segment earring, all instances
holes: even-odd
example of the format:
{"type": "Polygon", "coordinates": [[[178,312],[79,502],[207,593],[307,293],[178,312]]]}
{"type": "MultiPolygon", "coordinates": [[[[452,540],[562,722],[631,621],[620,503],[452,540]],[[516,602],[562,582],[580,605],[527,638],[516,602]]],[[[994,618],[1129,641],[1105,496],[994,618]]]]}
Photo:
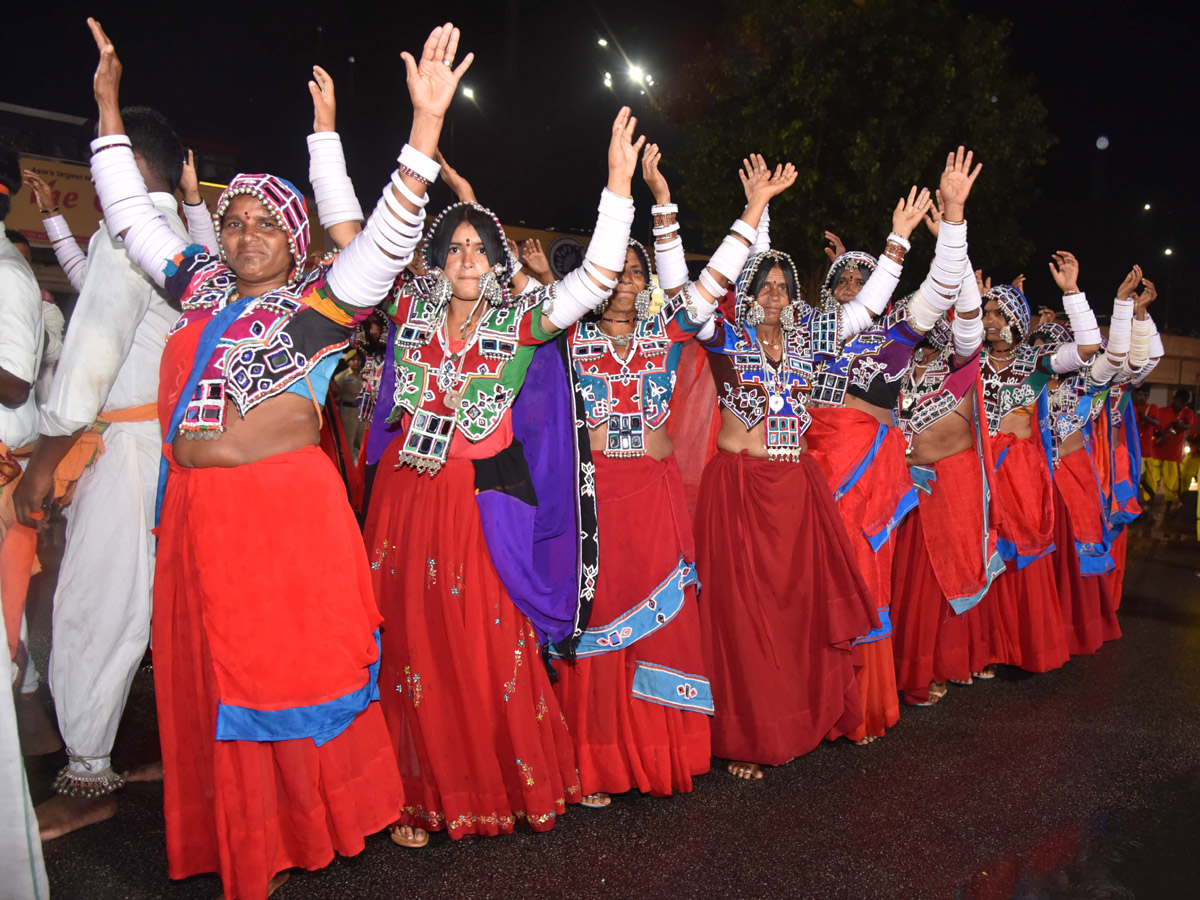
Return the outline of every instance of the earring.
{"type": "Polygon", "coordinates": [[[637,320],[643,320],[648,319],[653,296],[652,292],[648,287],[638,292],[635,298],[635,311],[637,320]]]}
{"type": "Polygon", "coordinates": [[[748,326],[758,328],[765,320],[765,308],[755,300],[750,306],[745,315],[745,322],[748,326]]]}
{"type": "Polygon", "coordinates": [[[1000,331],[1000,336],[1002,341],[1009,344],[1013,343],[1014,335],[1011,326],[1006,324],[1000,331]]]}
{"type": "Polygon", "coordinates": [[[435,308],[440,311],[448,306],[452,296],[452,286],[449,280],[442,270],[436,269],[429,274],[436,272],[436,281],[430,294],[430,298],[433,303],[435,308]]]}
{"type": "Polygon", "coordinates": [[[504,299],[503,292],[494,270],[490,269],[481,275],[478,283],[481,296],[492,306],[502,305],[504,299]]]}
{"type": "Polygon", "coordinates": [[[788,333],[792,333],[797,329],[796,312],[794,305],[789,303],[780,313],[780,324],[782,329],[788,333]]]}

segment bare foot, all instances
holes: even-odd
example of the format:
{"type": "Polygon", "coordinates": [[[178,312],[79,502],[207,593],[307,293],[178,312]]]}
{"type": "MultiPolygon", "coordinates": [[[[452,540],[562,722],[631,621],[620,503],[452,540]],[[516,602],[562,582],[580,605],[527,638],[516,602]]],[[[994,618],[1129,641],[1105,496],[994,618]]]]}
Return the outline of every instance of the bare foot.
{"type": "MultiPolygon", "coordinates": [[[[290,876],[290,872],[285,870],[272,878],[268,884],[267,893],[268,897],[274,894],[283,884],[287,882],[290,876]]],[[[228,900],[227,896],[224,891],[216,900],[228,900]]]]}
{"type": "Polygon", "coordinates": [[[736,777],[747,780],[758,779],[762,779],[764,774],[762,768],[757,764],[740,761],[730,761],[727,765],[727,771],[736,777]]]}
{"type": "Polygon", "coordinates": [[[427,831],[418,827],[393,825],[389,829],[390,836],[393,842],[401,846],[416,849],[425,847],[429,842],[430,837],[427,831]]]}
{"type": "Polygon", "coordinates": [[[983,680],[990,680],[995,678],[997,673],[997,668],[995,664],[985,667],[982,671],[978,672],[972,673],[973,677],[983,680]]]}
{"type": "Polygon", "coordinates": [[[163,765],[161,759],[141,765],[123,773],[122,776],[127,783],[140,782],[154,782],[163,780],[163,765]]]}
{"type": "Polygon", "coordinates": [[[597,792],[582,797],[580,801],[580,805],[588,808],[598,809],[610,806],[612,801],[611,795],[603,792],[597,792]]]}
{"type": "Polygon", "coordinates": [[[48,841],[72,832],[81,828],[111,819],[117,811],[117,798],[110,794],[97,798],[79,798],[62,795],[56,795],[38,805],[35,810],[39,825],[40,836],[43,841],[48,841]]]}
{"type": "Polygon", "coordinates": [[[881,736],[871,735],[868,734],[858,741],[855,742],[856,746],[865,746],[877,740],[881,736]]]}
{"type": "Polygon", "coordinates": [[[966,680],[948,679],[949,683],[964,686],[969,686],[973,684],[973,681],[970,677],[966,680]]]}
{"type": "Polygon", "coordinates": [[[18,692],[15,705],[20,743],[23,755],[30,756],[48,755],[62,749],[63,745],[55,724],[47,714],[40,695],[36,692],[27,694],[18,692]]]}

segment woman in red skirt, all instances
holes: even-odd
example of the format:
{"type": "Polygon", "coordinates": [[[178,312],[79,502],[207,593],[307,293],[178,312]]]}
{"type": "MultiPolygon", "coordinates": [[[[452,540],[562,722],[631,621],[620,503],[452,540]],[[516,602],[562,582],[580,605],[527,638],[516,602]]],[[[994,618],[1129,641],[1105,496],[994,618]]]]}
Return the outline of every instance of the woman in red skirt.
{"type": "Polygon", "coordinates": [[[511,833],[519,820],[538,832],[551,829],[568,802],[579,802],[580,788],[572,744],[541,653],[547,640],[567,643],[584,629],[597,574],[593,485],[586,433],[578,431],[564,346],[557,334],[607,298],[625,264],[632,218],[631,179],[644,138],[632,140],[636,122],[625,108],[614,121],[609,148],[609,178],[584,264],[560,281],[518,296],[511,287],[515,266],[498,219],[478,204],[463,201],[447,209],[431,226],[425,252],[426,276],[405,275],[398,281],[388,311],[395,322],[372,427],[372,441],[388,440],[375,477],[365,531],[375,590],[384,618],[380,692],[407,799],[392,839],[405,846],[423,847],[430,831],[447,831],[452,838],[511,833]]]}
{"type": "Polygon", "coordinates": [[[1112,458],[1105,452],[1100,469],[1092,452],[1098,444],[1107,449],[1109,437],[1105,420],[1101,418],[1102,433],[1098,436],[1095,421],[1108,397],[1102,396],[1111,381],[1125,369],[1130,348],[1135,301],[1132,296],[1143,275],[1136,265],[1118,289],[1107,344],[1086,370],[1073,373],[1053,383],[1049,396],[1055,450],[1055,575],[1069,651],[1072,655],[1095,653],[1104,642],[1121,637],[1115,611],[1120,599],[1109,576],[1117,567],[1112,555],[1108,482],[1112,458]]]}
{"type": "Polygon", "coordinates": [[[958,298],[966,257],[965,203],[980,167],[971,172],[973,155],[962,148],[950,154],[939,185],[948,218],[938,235],[938,244],[929,275],[907,306],[885,313],[909,246],[908,237],[930,207],[929,192],[913,193],[896,207],[885,254],[877,261],[863,253],[843,254],[835,259],[825,284],[839,328],[837,345],[821,355],[811,402],[813,422],[808,434],[809,446],[834,495],[861,570],[879,610],[881,629],[860,637],[856,645],[859,686],[863,704],[863,725],[847,736],[861,745],[872,742],[898,721],[899,712],[890,610],[894,528],[917,501],[905,456],[906,440],[894,421],[900,379],[911,363],[913,345],[958,298]],[[854,318],[859,303],[871,319],[860,329],[845,328],[854,318]],[[856,261],[873,270],[865,284],[856,261]]]}
{"type": "Polygon", "coordinates": [[[395,821],[403,799],[378,699],[379,615],[372,596],[367,561],[344,491],[329,459],[319,449],[319,400],[354,327],[385,294],[417,242],[407,223],[420,219],[443,113],[471,59],[452,69],[459,31],[448,24],[431,33],[419,64],[405,54],[414,113],[411,137],[386,196],[360,236],[330,266],[302,275],[310,228],[303,198],[289,183],[269,175],[237,175],[217,203],[221,256],[177,238],[152,206],[123,131],[117,100],[120,64],[99,23],[89,20],[102,56],[95,78],[100,136],[93,144],[93,176],[111,234],[123,237],[129,256],[183,305],[184,314],[169,336],[160,374],[159,407],[165,441],[154,615],[155,680],[162,749],[169,875],[174,878],[219,871],[227,898],[264,898],[296,867],[315,869],[363,848],[365,836],[395,821]]]}
{"type": "MultiPolygon", "coordinates": [[[[1099,330],[1085,296],[1076,287],[1077,264],[1070,254],[1058,254],[1050,270],[1064,294],[1064,306],[1074,329],[1075,341],[1057,346],[1036,347],[1024,340],[1029,335],[1030,310],[1023,293],[1011,285],[994,286],[984,294],[985,351],[982,363],[984,406],[992,447],[995,497],[999,518],[999,549],[1006,562],[1006,572],[996,579],[989,595],[999,633],[994,643],[1004,658],[993,660],[1040,673],[1061,666],[1069,657],[1050,553],[1054,550],[1054,490],[1049,462],[1051,440],[1046,403],[1046,387],[1050,377],[1079,369],[1099,350],[1099,330]]],[[[994,678],[994,665],[974,670],[974,678],[994,678]]]]}
{"type": "Polygon", "coordinates": [[[649,260],[641,245],[632,241],[618,286],[597,317],[575,324],[568,337],[584,404],[594,466],[600,542],[606,563],[599,568],[589,627],[571,645],[556,649],[557,693],[575,745],[585,806],[602,807],[611,803],[611,794],[633,789],[659,796],[692,790],[692,777],[711,767],[709,721],[714,702],[702,658],[693,536],[680,473],[666,427],[679,353],[687,339],[712,336],[717,302],[743,267],[767,201],[795,180],[790,166],[773,177],[762,167],[745,176],[748,205],[697,281],[690,283],[674,204],[659,168],[659,149],[651,144],[643,158],[643,174],[655,197],[654,215],[659,284],[670,298],[652,315],[653,294],[649,260]]]}
{"type": "Polygon", "coordinates": [[[945,694],[947,681],[971,679],[969,627],[955,620],[973,614],[1004,564],[996,549],[996,533],[990,501],[988,444],[983,436],[979,380],[979,352],[983,334],[978,286],[968,260],[952,326],[944,320],[922,340],[912,366],[900,384],[899,422],[908,442],[907,461],[918,492],[918,507],[906,517],[898,535],[892,586],[892,616],[897,687],[910,705],[932,706],[945,694]]]}

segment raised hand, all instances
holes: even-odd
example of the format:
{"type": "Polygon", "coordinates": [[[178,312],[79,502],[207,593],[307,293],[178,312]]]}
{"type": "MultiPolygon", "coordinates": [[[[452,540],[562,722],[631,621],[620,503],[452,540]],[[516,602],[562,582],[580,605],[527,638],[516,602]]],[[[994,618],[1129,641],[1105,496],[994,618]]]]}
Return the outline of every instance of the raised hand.
{"type": "Polygon", "coordinates": [[[1142,281],[1143,275],[1141,267],[1135,264],[1129,274],[1127,275],[1118,289],[1116,296],[1117,300],[1125,300],[1130,298],[1134,294],[1137,287],[1142,281]]]}
{"type": "Polygon", "coordinates": [[[439,149],[435,153],[434,157],[441,166],[440,175],[442,179],[453,192],[460,202],[477,202],[475,193],[471,184],[452,167],[446,160],[439,149]]]}
{"type": "Polygon", "coordinates": [[[47,210],[56,208],[57,204],[54,191],[47,182],[31,170],[23,170],[23,179],[33,192],[40,210],[47,210]]]}
{"type": "Polygon", "coordinates": [[[661,152],[657,144],[647,144],[642,157],[642,172],[644,181],[650,189],[657,205],[664,205],[670,202],[671,195],[668,183],[658,167],[661,160],[661,152]]]}
{"type": "Polygon", "coordinates": [[[332,132],[336,130],[336,103],[334,83],[331,77],[322,67],[314,65],[312,70],[314,78],[308,82],[308,87],[313,100],[314,117],[313,132],[332,132]]]}
{"type": "Polygon", "coordinates": [[[631,115],[630,107],[622,107],[613,122],[608,153],[608,164],[609,174],[608,189],[624,197],[630,197],[632,176],[637,167],[639,154],[646,140],[644,135],[634,140],[637,119],[631,115]]]}
{"type": "Polygon", "coordinates": [[[973,151],[968,151],[960,145],[955,152],[948,154],[946,166],[941,176],[939,187],[942,217],[948,221],[955,222],[963,220],[965,203],[982,168],[982,164],[977,164],[972,171],[973,151]]]}
{"type": "Polygon", "coordinates": [[[747,202],[751,201],[751,185],[756,177],[764,173],[769,177],[769,170],[764,158],[761,154],[751,154],[743,160],[742,167],[739,171],[739,177],[742,183],[747,202]]]}
{"type": "Polygon", "coordinates": [[[892,231],[902,237],[907,239],[915,228],[932,206],[932,201],[928,189],[922,188],[918,194],[918,187],[912,186],[907,198],[901,198],[898,202],[892,216],[892,231]]]}
{"type": "Polygon", "coordinates": [[[473,61],[473,53],[468,53],[455,69],[454,64],[460,37],[460,30],[448,22],[433,30],[425,43],[419,63],[406,51],[401,53],[406,69],[407,83],[415,114],[442,118],[457,90],[458,83],[473,61]]]}
{"type": "Polygon", "coordinates": [[[1026,277],[1023,273],[1016,276],[1011,283],[1012,286],[1023,293],[1024,293],[1024,285],[1026,277]]]}
{"type": "Polygon", "coordinates": [[[115,47],[97,20],[89,17],[87,22],[100,52],[100,59],[94,75],[93,84],[94,94],[98,104],[119,110],[119,87],[122,70],[122,66],[116,52],[115,47]]]}
{"type": "Polygon", "coordinates": [[[1078,292],[1078,284],[1079,264],[1074,255],[1066,251],[1059,251],[1053,255],[1049,266],[1051,274],[1055,282],[1064,294],[1078,292]]]}
{"type": "Polygon", "coordinates": [[[194,206],[202,202],[202,197],[199,191],[199,183],[194,161],[194,153],[189,148],[183,167],[180,182],[180,189],[183,196],[184,202],[194,206]]]}
{"type": "Polygon", "coordinates": [[[1147,308],[1157,297],[1157,292],[1155,286],[1152,281],[1143,277],[1142,280],[1143,290],[1138,294],[1133,294],[1135,315],[1142,318],[1147,308]]]}
{"type": "Polygon", "coordinates": [[[1037,321],[1035,327],[1039,327],[1056,321],[1057,315],[1055,311],[1049,307],[1043,306],[1039,308],[1037,321]]]}
{"type": "Polygon", "coordinates": [[[540,240],[532,238],[521,243],[520,256],[521,262],[530,272],[535,277],[544,284],[554,280],[551,269],[540,240]]]}
{"type": "Polygon", "coordinates": [[[846,252],[846,249],[840,237],[832,232],[827,230],[823,233],[825,238],[829,245],[824,248],[824,252],[831,261],[835,261],[837,257],[846,252]]]}
{"type": "Polygon", "coordinates": [[[773,173],[765,164],[761,170],[756,168],[748,189],[748,203],[762,202],[764,204],[793,185],[799,173],[791,163],[777,165],[773,173]]]}

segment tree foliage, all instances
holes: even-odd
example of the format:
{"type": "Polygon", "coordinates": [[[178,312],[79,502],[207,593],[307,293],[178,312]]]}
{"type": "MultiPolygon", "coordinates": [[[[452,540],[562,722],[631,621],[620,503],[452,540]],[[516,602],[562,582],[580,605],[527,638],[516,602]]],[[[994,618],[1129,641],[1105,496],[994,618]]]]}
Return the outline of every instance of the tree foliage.
{"type": "Polygon", "coordinates": [[[795,186],[771,206],[773,245],[794,255],[810,290],[824,276],[823,230],[836,231],[850,248],[881,252],[896,201],[913,183],[935,188],[948,151],[963,142],[985,167],[968,205],[974,265],[1019,267],[1032,246],[1021,234],[1020,221],[1035,199],[1033,176],[1054,140],[1045,127],[1046,112],[1029,77],[1012,73],[1006,42],[1011,26],[965,15],[939,0],[744,0],[726,42],[698,54],[663,103],[667,116],[685,128],[688,138],[674,165],[681,171],[679,194],[703,229],[706,245],[720,239],[741,199],[735,171],[744,154],[761,151],[769,162],[792,161],[801,172],[795,186]]]}

